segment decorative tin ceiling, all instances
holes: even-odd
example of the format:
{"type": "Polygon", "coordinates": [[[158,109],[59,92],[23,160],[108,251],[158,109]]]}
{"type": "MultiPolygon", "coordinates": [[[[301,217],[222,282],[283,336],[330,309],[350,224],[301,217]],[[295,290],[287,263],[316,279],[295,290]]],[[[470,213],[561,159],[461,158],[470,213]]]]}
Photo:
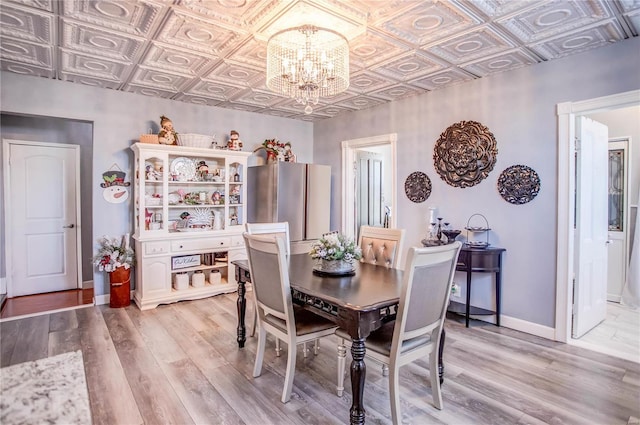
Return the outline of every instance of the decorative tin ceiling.
{"type": "Polygon", "coordinates": [[[376,105],[473,79],[574,54],[636,36],[640,30],[640,0],[291,0],[7,0],[0,2],[0,66],[2,70],[201,104],[307,120],[316,120],[334,116],[342,112],[368,108],[376,105]],[[273,93],[265,87],[266,44],[270,35],[282,29],[308,23],[331,28],[343,33],[350,41],[351,83],[347,92],[322,100],[308,117],[294,100],[273,93]]]}

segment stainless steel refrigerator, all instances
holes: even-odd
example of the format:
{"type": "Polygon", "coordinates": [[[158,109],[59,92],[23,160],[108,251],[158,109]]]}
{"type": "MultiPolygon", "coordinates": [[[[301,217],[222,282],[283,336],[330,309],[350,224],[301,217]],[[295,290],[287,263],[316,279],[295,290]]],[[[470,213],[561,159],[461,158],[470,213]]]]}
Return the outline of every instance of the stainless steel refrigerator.
{"type": "Polygon", "coordinates": [[[247,218],[249,223],[283,222],[287,221],[289,225],[291,242],[321,238],[322,234],[330,231],[331,171],[331,167],[326,165],[283,162],[279,161],[269,164],[247,168],[247,218]]]}

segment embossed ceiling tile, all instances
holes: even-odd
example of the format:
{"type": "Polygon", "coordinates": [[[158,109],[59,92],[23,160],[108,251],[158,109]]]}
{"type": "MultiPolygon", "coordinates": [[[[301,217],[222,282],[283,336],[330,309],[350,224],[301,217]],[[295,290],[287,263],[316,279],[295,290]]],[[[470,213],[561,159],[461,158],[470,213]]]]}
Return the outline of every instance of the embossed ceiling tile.
{"type": "Polygon", "coordinates": [[[546,40],[539,43],[530,45],[529,47],[546,59],[554,59],[566,56],[602,46],[623,39],[624,35],[623,31],[614,19],[599,23],[595,26],[580,30],[570,34],[564,34],[558,37],[546,40]]]}
{"type": "Polygon", "coordinates": [[[398,81],[404,81],[435,72],[445,67],[440,63],[421,52],[412,51],[382,63],[372,67],[371,70],[375,72],[394,79],[398,81]]]}
{"type": "Polygon", "coordinates": [[[358,94],[365,94],[388,86],[394,83],[384,76],[368,71],[362,71],[355,73],[351,73],[350,80],[349,90],[358,94]]]}
{"type": "Polygon", "coordinates": [[[399,12],[380,23],[380,27],[392,34],[416,45],[422,45],[438,38],[445,37],[469,29],[480,22],[461,8],[457,8],[453,2],[439,2],[423,1],[417,3],[413,8],[399,12]]]}
{"type": "Polygon", "coordinates": [[[212,71],[203,77],[204,79],[217,80],[222,80],[231,84],[235,84],[240,87],[249,87],[255,82],[264,79],[264,69],[255,68],[245,64],[241,64],[231,61],[224,61],[212,71]]]}
{"type": "Polygon", "coordinates": [[[218,81],[209,81],[201,80],[193,87],[185,92],[185,94],[202,97],[210,98],[222,101],[226,101],[234,97],[245,88],[230,84],[226,84],[218,81]]]}
{"type": "Polygon", "coordinates": [[[343,113],[352,111],[355,109],[342,107],[337,105],[328,105],[318,108],[314,108],[314,112],[316,112],[319,114],[325,115],[329,117],[333,117],[343,113]]]}
{"type": "Polygon", "coordinates": [[[65,81],[87,85],[97,87],[108,89],[118,89],[121,83],[118,81],[108,80],[104,80],[86,76],[65,72],[61,72],[61,79],[65,81]]]}
{"type": "Polygon", "coordinates": [[[31,7],[39,9],[50,12],[54,12],[54,6],[59,2],[52,0],[15,0],[15,2],[31,7]]]}
{"type": "Polygon", "coordinates": [[[295,115],[290,112],[286,111],[277,110],[272,108],[273,109],[268,109],[263,111],[263,113],[268,115],[280,117],[289,118],[295,115]]]}
{"type": "Polygon", "coordinates": [[[458,84],[467,81],[472,80],[474,77],[466,72],[456,68],[452,68],[424,77],[418,78],[409,82],[411,84],[429,90],[435,90],[450,85],[458,84]]]}
{"type": "Polygon", "coordinates": [[[640,0],[619,0],[619,2],[618,2],[622,7],[623,11],[628,12],[634,10],[640,9],[640,0]]]}
{"type": "Polygon", "coordinates": [[[248,89],[241,92],[232,98],[232,101],[261,107],[264,108],[270,107],[281,102],[283,98],[270,91],[262,90],[256,90],[248,89]]]}
{"type": "Polygon", "coordinates": [[[339,103],[338,106],[341,106],[349,108],[358,110],[370,108],[381,104],[386,103],[382,100],[371,96],[359,95],[346,100],[339,103]]]}
{"type": "Polygon", "coordinates": [[[238,102],[223,102],[219,104],[218,105],[218,106],[223,108],[236,110],[248,112],[255,112],[260,109],[260,108],[253,105],[237,103],[238,102]]]}
{"type": "Polygon", "coordinates": [[[244,42],[238,49],[233,52],[233,58],[238,62],[252,65],[256,67],[263,68],[266,66],[267,50],[267,43],[263,41],[258,40],[253,37],[251,37],[244,42]]]}
{"type": "Polygon", "coordinates": [[[4,36],[10,36],[26,40],[40,43],[53,44],[53,31],[54,19],[53,15],[45,13],[35,10],[22,8],[18,6],[0,3],[0,33],[4,36]]]}
{"type": "Polygon", "coordinates": [[[132,66],[126,63],[108,59],[90,56],[69,51],[66,49],[61,49],[61,72],[91,77],[101,80],[108,80],[116,82],[122,82],[122,77],[132,66]]]}
{"type": "Polygon", "coordinates": [[[175,95],[175,92],[156,88],[152,88],[144,86],[140,86],[133,84],[127,84],[123,89],[123,91],[154,97],[170,99],[175,95]]]}
{"type": "Polygon", "coordinates": [[[62,2],[63,8],[62,15],[81,21],[94,24],[118,31],[144,36],[148,35],[159,23],[167,7],[157,0],[152,2],[144,0],[132,1],[105,1],[83,0],[75,0],[62,2]]]}
{"type": "Polygon", "coordinates": [[[350,57],[350,63],[352,67],[365,68],[369,67],[375,64],[411,50],[413,48],[402,42],[369,30],[349,43],[350,57]]]}
{"type": "Polygon", "coordinates": [[[213,98],[181,93],[174,97],[175,101],[176,100],[182,101],[188,103],[200,105],[215,106],[219,105],[222,101],[213,98]]]}
{"type": "Polygon", "coordinates": [[[497,21],[523,41],[527,43],[554,36],[561,32],[583,27],[597,21],[610,17],[610,11],[599,0],[587,1],[570,0],[559,2],[549,2],[497,21]]]}
{"type": "Polygon", "coordinates": [[[222,57],[242,39],[248,35],[239,28],[229,28],[223,25],[219,22],[210,22],[197,17],[172,11],[157,37],[159,41],[188,50],[197,51],[210,55],[222,57]]]}
{"type": "Polygon", "coordinates": [[[635,33],[640,33],[640,9],[636,11],[625,15],[629,23],[633,28],[635,31],[635,33]]]}
{"type": "Polygon", "coordinates": [[[17,74],[35,76],[49,78],[55,78],[55,71],[50,68],[45,68],[19,62],[16,62],[9,60],[4,59],[0,61],[0,70],[12,72],[17,74]]]}
{"type": "Polygon", "coordinates": [[[199,75],[203,68],[209,66],[213,63],[212,58],[204,57],[192,51],[184,51],[159,43],[152,43],[152,45],[140,61],[140,63],[151,68],[161,69],[187,76],[192,76],[199,75]]]}
{"type": "Polygon", "coordinates": [[[433,54],[455,64],[470,61],[481,57],[495,54],[515,47],[513,43],[503,37],[489,26],[483,26],[471,32],[451,38],[423,48],[433,54]]]}
{"type": "Polygon", "coordinates": [[[61,46],[72,50],[94,55],[107,57],[123,61],[132,62],[137,56],[145,42],[144,38],[131,35],[106,30],[105,28],[82,24],[62,18],[62,29],[61,46]]]}
{"type": "Polygon", "coordinates": [[[485,58],[464,64],[459,65],[464,69],[478,76],[484,77],[485,76],[496,73],[516,69],[521,67],[538,63],[538,61],[532,54],[520,49],[514,49],[514,50],[496,55],[489,58],[485,58]]]}
{"type": "Polygon", "coordinates": [[[166,90],[171,90],[175,92],[179,92],[190,83],[190,76],[176,73],[170,73],[166,71],[142,66],[139,66],[135,71],[130,80],[131,83],[135,85],[161,89],[166,90]]]}
{"type": "Polygon", "coordinates": [[[44,45],[6,37],[0,38],[0,58],[3,60],[9,60],[42,68],[52,69],[53,65],[53,47],[48,45],[44,45]]]}
{"type": "Polygon", "coordinates": [[[216,1],[206,0],[182,0],[177,7],[182,9],[187,10],[193,14],[197,14],[207,18],[225,22],[230,25],[242,25],[247,17],[251,14],[253,10],[260,6],[265,1],[247,0],[220,0],[216,1]]]}
{"type": "Polygon", "coordinates": [[[419,4],[425,2],[425,0],[389,0],[382,2],[379,0],[352,0],[352,3],[368,10],[370,17],[369,24],[377,25],[385,22],[401,13],[403,13],[407,10],[414,7],[419,4]]]}
{"type": "Polygon", "coordinates": [[[374,96],[377,98],[382,98],[388,101],[398,100],[403,98],[412,96],[426,92],[424,90],[417,88],[404,84],[397,84],[390,87],[368,93],[372,96],[374,96]]]}
{"type": "MultiPolygon", "coordinates": [[[[480,10],[488,16],[492,18],[496,18],[519,11],[523,9],[537,6],[548,2],[548,0],[474,0],[472,5],[480,10]]],[[[453,1],[460,2],[460,0],[455,0],[453,1]]]]}

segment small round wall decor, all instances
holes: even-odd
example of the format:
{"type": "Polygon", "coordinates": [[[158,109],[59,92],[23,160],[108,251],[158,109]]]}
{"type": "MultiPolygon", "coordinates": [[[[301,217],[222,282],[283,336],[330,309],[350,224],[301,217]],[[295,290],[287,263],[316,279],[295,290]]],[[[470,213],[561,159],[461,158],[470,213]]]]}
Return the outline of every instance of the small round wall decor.
{"type": "Polygon", "coordinates": [[[424,172],[417,171],[410,174],[405,181],[405,192],[409,200],[416,203],[424,202],[431,195],[432,185],[430,179],[424,172]]]}
{"type": "Polygon", "coordinates": [[[486,126],[474,121],[461,121],[450,126],[441,134],[435,145],[433,158],[435,167],[441,178],[451,186],[464,188],[474,186],[487,177],[495,165],[497,152],[497,144],[494,136],[486,126]]]}
{"type": "Polygon", "coordinates": [[[540,191],[540,179],[536,171],[529,167],[524,165],[514,165],[505,169],[500,175],[498,181],[498,190],[501,196],[508,202],[519,205],[527,203],[534,199],[540,191]]]}

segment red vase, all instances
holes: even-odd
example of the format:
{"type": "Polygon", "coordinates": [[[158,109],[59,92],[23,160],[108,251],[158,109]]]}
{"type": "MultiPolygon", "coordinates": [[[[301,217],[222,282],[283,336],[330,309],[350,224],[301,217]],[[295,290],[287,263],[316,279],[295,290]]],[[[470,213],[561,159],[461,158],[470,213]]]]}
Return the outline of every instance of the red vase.
{"type": "Polygon", "coordinates": [[[112,308],[118,308],[125,307],[130,305],[130,278],[131,268],[127,269],[123,267],[117,267],[114,271],[109,273],[110,285],[110,301],[109,306],[112,308]]]}

